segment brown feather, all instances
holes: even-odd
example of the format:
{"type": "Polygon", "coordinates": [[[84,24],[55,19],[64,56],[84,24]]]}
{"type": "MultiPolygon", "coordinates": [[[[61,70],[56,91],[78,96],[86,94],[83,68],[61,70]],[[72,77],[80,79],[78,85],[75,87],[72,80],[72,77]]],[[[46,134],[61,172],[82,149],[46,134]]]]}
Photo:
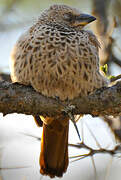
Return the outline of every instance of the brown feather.
{"type": "MultiPolygon", "coordinates": [[[[64,172],[66,172],[68,164],[68,133],[69,123],[69,119],[66,118],[67,122],[66,125],[62,125],[59,119],[54,119],[50,125],[43,124],[43,130],[41,142],[41,146],[40,161],[40,173],[44,175],[48,175],[52,178],[56,176],[58,177],[62,177],[64,172]]],[[[63,120],[64,119],[60,120],[63,121],[63,120]]]]}

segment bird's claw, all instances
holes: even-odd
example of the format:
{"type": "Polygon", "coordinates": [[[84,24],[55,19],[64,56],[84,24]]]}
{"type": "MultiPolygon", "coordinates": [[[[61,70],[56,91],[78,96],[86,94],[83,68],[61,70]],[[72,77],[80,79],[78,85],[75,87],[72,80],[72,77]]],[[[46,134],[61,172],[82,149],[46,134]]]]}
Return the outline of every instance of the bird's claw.
{"type": "Polygon", "coordinates": [[[75,121],[75,118],[73,114],[73,109],[74,111],[75,107],[74,105],[70,105],[66,106],[63,110],[63,113],[64,111],[67,115],[68,113],[68,115],[70,118],[70,119],[74,125],[75,128],[78,135],[80,142],[81,140],[81,139],[79,131],[75,121]]]}

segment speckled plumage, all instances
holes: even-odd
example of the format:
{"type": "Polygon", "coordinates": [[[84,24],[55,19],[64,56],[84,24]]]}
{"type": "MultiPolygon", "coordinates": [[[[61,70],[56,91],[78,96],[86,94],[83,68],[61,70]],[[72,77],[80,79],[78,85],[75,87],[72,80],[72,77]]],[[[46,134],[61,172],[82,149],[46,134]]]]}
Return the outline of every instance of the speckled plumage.
{"type": "Polygon", "coordinates": [[[87,95],[87,93],[92,91],[105,85],[104,77],[99,73],[99,63],[98,50],[99,44],[95,36],[91,32],[74,28],[72,27],[67,27],[62,24],[45,22],[45,20],[41,25],[41,17],[37,23],[32,26],[29,30],[22,35],[16,44],[13,51],[12,56],[12,80],[28,85],[32,85],[36,91],[40,92],[44,95],[52,97],[58,96],[61,100],[65,100],[67,98],[72,99],[80,95],[87,95]]]}
{"type": "Polygon", "coordinates": [[[44,11],[38,19],[37,23],[36,23],[26,32],[21,36],[14,47],[11,57],[12,61],[11,66],[11,75],[13,82],[18,82],[22,84],[28,85],[32,85],[35,90],[46,96],[51,97],[59,97],[61,100],[72,99],[79,96],[84,96],[98,88],[107,85],[107,80],[100,74],[99,69],[99,60],[98,53],[99,43],[95,36],[92,32],[88,31],[82,29],[85,24],[81,23],[79,25],[79,18],[73,18],[75,17],[79,17],[80,13],[77,9],[73,8],[63,5],[52,5],[49,9],[44,11]]]}

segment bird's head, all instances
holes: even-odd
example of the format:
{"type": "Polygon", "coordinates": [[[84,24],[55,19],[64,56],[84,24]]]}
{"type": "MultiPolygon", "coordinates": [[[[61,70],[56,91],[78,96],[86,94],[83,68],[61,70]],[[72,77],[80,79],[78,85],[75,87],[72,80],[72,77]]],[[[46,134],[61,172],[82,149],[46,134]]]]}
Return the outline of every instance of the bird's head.
{"type": "Polygon", "coordinates": [[[87,14],[81,13],[78,9],[70,7],[66,5],[53,5],[48,9],[43,12],[41,17],[44,18],[45,21],[49,23],[49,22],[58,24],[63,25],[70,27],[77,28],[77,27],[81,29],[86,25],[89,23],[90,23],[95,20],[96,20],[96,18],[92,16],[87,14]]]}

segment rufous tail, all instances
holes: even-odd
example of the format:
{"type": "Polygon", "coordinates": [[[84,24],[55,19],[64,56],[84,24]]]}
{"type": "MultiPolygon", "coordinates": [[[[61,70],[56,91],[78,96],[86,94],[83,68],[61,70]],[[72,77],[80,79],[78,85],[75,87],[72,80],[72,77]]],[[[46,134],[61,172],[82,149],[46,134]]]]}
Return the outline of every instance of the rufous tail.
{"type": "Polygon", "coordinates": [[[41,174],[50,176],[52,178],[56,177],[54,176],[61,177],[62,177],[64,172],[66,172],[68,165],[68,137],[69,123],[69,119],[65,117],[65,119],[58,119],[60,118],[55,119],[50,123],[52,124],[47,125],[43,123],[43,130],[41,142],[41,146],[40,161],[40,172],[41,174]],[[66,122],[65,124],[61,123],[65,121],[66,122]]]}

